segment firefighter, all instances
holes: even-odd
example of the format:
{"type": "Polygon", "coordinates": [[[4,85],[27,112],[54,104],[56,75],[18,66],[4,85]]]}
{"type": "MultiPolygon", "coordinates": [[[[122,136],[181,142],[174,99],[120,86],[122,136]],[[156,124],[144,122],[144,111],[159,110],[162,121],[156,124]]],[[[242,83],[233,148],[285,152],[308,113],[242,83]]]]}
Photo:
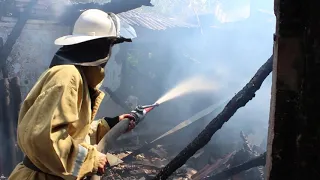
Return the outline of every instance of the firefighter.
{"type": "MultiPolygon", "coordinates": [[[[107,13],[94,9],[90,9],[83,12],[75,23],[72,35],[65,36],[57,39],[54,44],[62,46],[55,54],[48,69],[41,76],[29,93],[23,103],[19,114],[17,139],[19,145],[25,156],[24,161],[17,165],[11,174],[8,180],[40,180],[63,179],[82,179],[87,176],[93,175],[97,173],[99,169],[103,169],[107,163],[106,155],[99,152],[95,146],[104,135],[115,125],[124,118],[133,118],[128,113],[114,118],[105,118],[93,121],[105,94],[99,90],[104,78],[104,68],[110,57],[112,48],[114,44],[132,40],[120,36],[120,20],[114,13],[107,13]]],[[[129,128],[131,130],[134,126],[133,120],[129,128]]]]}

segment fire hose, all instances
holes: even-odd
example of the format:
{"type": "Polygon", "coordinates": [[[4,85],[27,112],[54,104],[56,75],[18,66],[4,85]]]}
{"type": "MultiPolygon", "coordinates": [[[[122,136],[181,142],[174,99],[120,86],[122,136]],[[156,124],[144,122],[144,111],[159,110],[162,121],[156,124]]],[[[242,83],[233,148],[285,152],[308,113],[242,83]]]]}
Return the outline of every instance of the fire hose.
{"type": "MultiPolygon", "coordinates": [[[[133,110],[129,114],[133,116],[133,119],[126,119],[122,120],[109,130],[107,134],[101,139],[97,147],[98,150],[102,153],[107,153],[109,149],[113,146],[115,142],[121,135],[127,131],[131,120],[133,120],[134,121],[136,125],[142,121],[147,113],[148,113],[160,104],[156,103],[151,105],[138,106],[133,110]]],[[[90,180],[96,180],[101,178],[99,176],[103,175],[104,170],[97,172],[97,175],[92,176],[90,180]]]]}
{"type": "MultiPolygon", "coordinates": [[[[131,120],[127,119],[124,119],[119,122],[111,129],[108,132],[100,141],[97,147],[102,153],[106,153],[109,148],[113,145],[117,138],[128,130],[129,124],[131,120]]],[[[136,125],[142,121],[147,113],[154,109],[156,107],[160,105],[156,103],[151,105],[147,105],[141,106],[142,105],[137,106],[133,111],[129,112],[131,113],[129,114],[133,116],[133,119],[136,125]]]]}

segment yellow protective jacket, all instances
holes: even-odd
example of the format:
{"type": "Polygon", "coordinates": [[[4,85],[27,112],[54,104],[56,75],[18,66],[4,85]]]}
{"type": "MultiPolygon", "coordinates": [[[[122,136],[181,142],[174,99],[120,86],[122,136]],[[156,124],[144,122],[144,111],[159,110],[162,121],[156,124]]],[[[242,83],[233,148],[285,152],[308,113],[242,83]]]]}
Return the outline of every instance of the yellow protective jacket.
{"type": "Polygon", "coordinates": [[[43,73],[35,85],[31,90],[23,103],[20,111],[18,123],[18,143],[21,149],[32,162],[41,172],[34,171],[24,166],[23,163],[18,164],[10,176],[8,180],[40,180],[63,179],[80,179],[89,174],[96,172],[98,167],[97,152],[95,146],[110,128],[104,119],[93,121],[104,95],[101,91],[95,89],[97,97],[93,100],[91,100],[88,86],[96,87],[103,80],[104,76],[103,68],[97,67],[82,67],[80,71],[73,65],[59,65],[51,68],[43,73]],[[86,78],[81,78],[84,73],[86,78]]]}

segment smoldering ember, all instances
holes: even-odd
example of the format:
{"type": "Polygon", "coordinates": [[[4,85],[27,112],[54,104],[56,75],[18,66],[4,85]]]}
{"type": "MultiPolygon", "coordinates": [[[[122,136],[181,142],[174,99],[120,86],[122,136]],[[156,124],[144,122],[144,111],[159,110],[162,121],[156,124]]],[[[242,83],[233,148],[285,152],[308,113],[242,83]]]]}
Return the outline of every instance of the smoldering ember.
{"type": "Polygon", "coordinates": [[[320,154],[319,113],[311,109],[320,106],[319,91],[319,39],[320,2],[306,0],[302,3],[286,0],[269,1],[205,0],[80,0],[0,0],[0,165],[0,180],[44,179],[129,180],[162,180],[166,179],[197,180],[276,180],[284,178],[298,180],[320,180],[320,154]]]}

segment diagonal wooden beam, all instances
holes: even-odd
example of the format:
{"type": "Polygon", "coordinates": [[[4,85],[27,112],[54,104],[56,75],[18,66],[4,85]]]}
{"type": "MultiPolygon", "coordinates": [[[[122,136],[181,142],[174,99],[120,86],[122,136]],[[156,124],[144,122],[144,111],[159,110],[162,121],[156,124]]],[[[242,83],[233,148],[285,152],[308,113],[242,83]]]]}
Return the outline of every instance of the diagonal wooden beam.
{"type": "Polygon", "coordinates": [[[224,180],[229,178],[234,175],[238,174],[244,171],[248,170],[252,168],[261,166],[265,166],[266,162],[266,152],[262,154],[261,155],[249,160],[246,162],[237,166],[229,168],[225,170],[210,177],[205,178],[203,179],[214,180],[224,180]]]}
{"type": "Polygon", "coordinates": [[[222,112],[217,115],[205,128],[188,146],[184,149],[169,163],[155,176],[154,180],[160,180],[167,179],[170,175],[187,162],[188,159],[193,156],[196,152],[207,144],[211,139],[211,138],[223,125],[226,122],[235,114],[238,109],[245,106],[251,99],[255,97],[255,93],[259,90],[262,84],[272,71],[273,59],[273,54],[267,61],[266,63],[262,65],[250,81],[246,85],[243,89],[238,92],[228,103],[222,111],[222,112]]]}

